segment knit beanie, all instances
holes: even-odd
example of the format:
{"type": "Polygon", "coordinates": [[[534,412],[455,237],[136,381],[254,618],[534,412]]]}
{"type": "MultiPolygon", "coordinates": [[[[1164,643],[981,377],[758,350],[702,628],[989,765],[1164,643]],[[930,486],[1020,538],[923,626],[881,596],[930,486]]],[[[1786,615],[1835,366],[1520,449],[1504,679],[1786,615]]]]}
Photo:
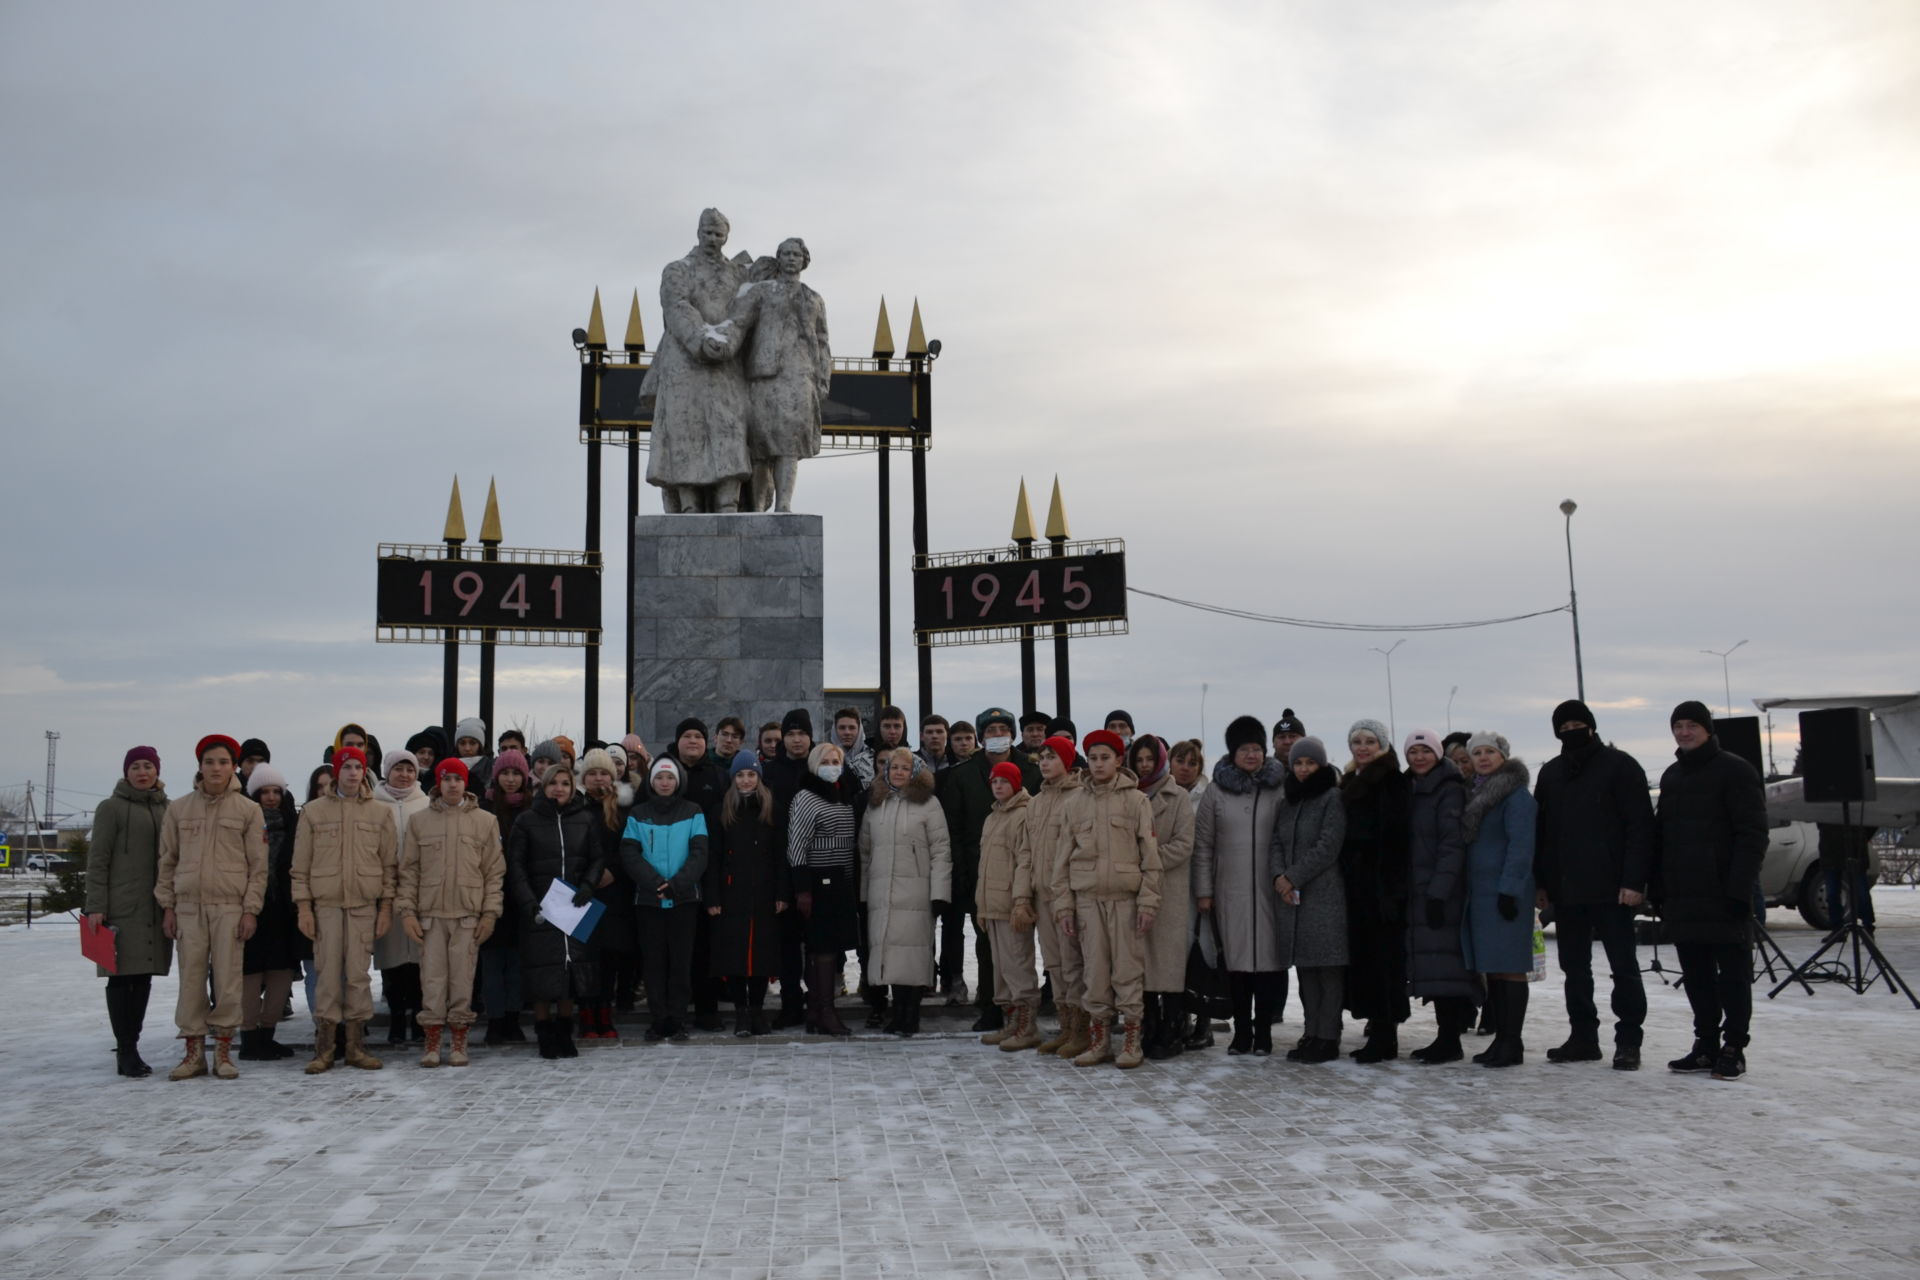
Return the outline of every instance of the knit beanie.
{"type": "Polygon", "coordinates": [[[1106,725],[1118,720],[1125,723],[1129,731],[1137,732],[1136,726],[1130,714],[1123,710],[1115,710],[1108,713],[1102,723],[1106,725]]]}
{"type": "Polygon", "coordinates": [[[1437,734],[1425,729],[1415,729],[1404,741],[1404,751],[1410,754],[1412,748],[1417,745],[1425,746],[1437,756],[1444,758],[1444,749],[1437,734]]]}
{"type": "Polygon", "coordinates": [[[564,759],[570,760],[577,758],[577,751],[573,740],[565,736],[557,735],[550,741],[564,753],[564,759]]]}
{"type": "Polygon", "coordinates": [[[1301,735],[1305,734],[1304,724],[1291,708],[1285,708],[1280,719],[1275,722],[1272,732],[1276,736],[1286,734],[1301,735]]]}
{"type": "Polygon", "coordinates": [[[1071,740],[1078,738],[1077,729],[1072,719],[1064,717],[1057,717],[1049,722],[1047,729],[1049,737],[1058,736],[1063,736],[1071,740]]]}
{"type": "Polygon", "coordinates": [[[751,771],[759,774],[762,770],[762,765],[756,752],[744,749],[735,754],[730,763],[729,770],[729,777],[736,776],[744,771],[751,771]]]}
{"type": "Polygon", "coordinates": [[[157,771],[160,767],[160,758],[156,749],[150,746],[140,745],[132,748],[127,752],[123,760],[123,777],[132,764],[138,761],[144,760],[152,763],[157,771]]]}
{"type": "Polygon", "coordinates": [[[257,738],[248,738],[241,744],[240,753],[237,758],[241,760],[256,756],[263,762],[271,762],[271,752],[264,740],[257,738]]]}
{"type": "Polygon", "coordinates": [[[1004,761],[992,767],[990,771],[990,780],[997,779],[1007,781],[1016,791],[1024,787],[1024,779],[1018,766],[1011,761],[1004,761]]]}
{"type": "Polygon", "coordinates": [[[460,758],[451,756],[436,765],[433,772],[434,782],[436,787],[443,776],[450,774],[458,775],[464,785],[470,778],[470,770],[460,758]]]}
{"type": "Polygon", "coordinates": [[[1494,731],[1483,729],[1474,733],[1469,739],[1467,745],[1469,753],[1482,746],[1490,746],[1497,750],[1504,757],[1511,757],[1510,742],[1503,736],[1494,731]]]}
{"type": "Polygon", "coordinates": [[[1701,726],[1709,732],[1713,732],[1713,723],[1712,714],[1704,703],[1694,700],[1688,700],[1677,705],[1670,716],[1670,724],[1682,720],[1690,721],[1701,726]]]}
{"type": "Polygon", "coordinates": [[[624,771],[617,766],[607,750],[595,748],[586,752],[578,764],[583,780],[585,774],[596,769],[604,770],[618,782],[624,771]]]}
{"type": "Polygon", "coordinates": [[[1371,733],[1384,749],[1392,746],[1390,732],[1386,725],[1376,719],[1362,718],[1354,722],[1349,730],[1347,741],[1350,748],[1355,736],[1361,732],[1371,733]]]}
{"type": "Polygon", "coordinates": [[[287,781],[283,773],[270,764],[263,762],[254,767],[249,776],[247,784],[247,794],[251,797],[257,797],[260,791],[268,786],[277,787],[285,791],[287,787],[287,781]]]}
{"type": "MultiPolygon", "coordinates": [[[[444,736],[437,728],[430,727],[414,734],[406,740],[405,749],[410,755],[422,747],[432,749],[437,756],[449,753],[443,749],[445,745],[444,736]]],[[[389,759],[393,753],[388,753],[389,759]]]]}
{"type": "Polygon", "coordinates": [[[781,722],[782,736],[797,729],[803,731],[811,738],[814,732],[810,712],[804,708],[794,708],[786,713],[781,722]]]}
{"type": "Polygon", "coordinates": [[[1029,710],[1019,718],[1018,726],[1022,731],[1029,726],[1035,724],[1045,727],[1050,723],[1051,718],[1047,713],[1034,710],[1029,710]]]}
{"type": "Polygon", "coordinates": [[[650,787],[654,778],[663,772],[669,772],[674,776],[677,786],[682,776],[681,769],[670,756],[664,755],[652,763],[648,776],[650,787]]]}
{"type": "Polygon", "coordinates": [[[644,742],[638,735],[628,734],[622,740],[621,745],[626,752],[630,761],[637,756],[644,757],[646,753],[644,742]]]}
{"type": "Polygon", "coordinates": [[[676,742],[683,735],[690,731],[696,731],[704,738],[710,737],[706,724],[697,717],[687,717],[677,724],[674,735],[676,742]]]}
{"type": "Polygon", "coordinates": [[[1055,755],[1063,765],[1071,768],[1078,754],[1073,739],[1060,735],[1056,735],[1048,738],[1043,745],[1055,755]]]}
{"type": "Polygon", "coordinates": [[[467,717],[459,720],[456,724],[453,737],[456,745],[462,738],[471,738],[481,743],[483,750],[488,738],[486,722],[478,717],[467,717]]]}
{"type": "Polygon", "coordinates": [[[1248,714],[1234,718],[1227,727],[1225,737],[1226,747],[1229,754],[1236,752],[1239,747],[1247,745],[1258,745],[1264,748],[1267,743],[1267,735],[1264,727],[1258,719],[1248,714]]]}
{"type": "Polygon", "coordinates": [[[1324,744],[1318,737],[1302,737],[1290,747],[1288,758],[1289,765],[1303,758],[1311,759],[1324,768],[1328,763],[1328,755],[1324,744]]]}
{"type": "Polygon", "coordinates": [[[383,776],[389,775],[397,764],[405,764],[418,769],[417,759],[411,750],[396,749],[386,753],[382,759],[381,772],[383,776]]]}
{"type": "Polygon", "coordinates": [[[531,771],[526,755],[517,749],[510,748],[500,752],[495,756],[491,773],[495,776],[504,771],[510,770],[530,776],[531,771]]]}
{"type": "Polygon", "coordinates": [[[554,740],[549,739],[538,744],[531,753],[530,760],[535,762],[543,760],[555,764],[564,763],[565,757],[558,743],[554,740]]]}
{"type": "Polygon", "coordinates": [[[1124,756],[1126,744],[1118,734],[1102,728],[1090,732],[1083,741],[1082,750],[1089,753],[1095,746],[1106,746],[1117,755],[1124,756]]]}
{"type": "Polygon", "coordinates": [[[628,756],[624,748],[617,744],[610,744],[605,749],[606,753],[611,759],[615,767],[616,777],[623,777],[627,771],[628,763],[628,756]]]}
{"type": "Polygon", "coordinates": [[[337,776],[345,762],[354,761],[360,764],[362,768],[366,768],[367,762],[366,753],[359,747],[340,747],[335,750],[331,763],[337,776]]]}
{"type": "Polygon", "coordinates": [[[1553,732],[1557,735],[1563,725],[1571,721],[1579,721],[1597,731],[1597,726],[1592,712],[1583,701],[1576,699],[1569,699],[1558,705],[1553,711],[1551,725],[1553,732]]]}

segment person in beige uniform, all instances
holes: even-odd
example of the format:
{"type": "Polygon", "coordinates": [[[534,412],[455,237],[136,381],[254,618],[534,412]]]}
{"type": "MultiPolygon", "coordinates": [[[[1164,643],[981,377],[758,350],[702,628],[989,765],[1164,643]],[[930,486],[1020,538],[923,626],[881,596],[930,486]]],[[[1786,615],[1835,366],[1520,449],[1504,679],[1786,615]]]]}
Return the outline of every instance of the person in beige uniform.
{"type": "Polygon", "coordinates": [[[1061,932],[1080,941],[1084,965],[1085,1012],[1090,1022],[1088,1048],[1073,1059],[1074,1065],[1086,1067],[1113,1060],[1122,1069],[1138,1067],[1144,1060],[1141,1024],[1144,1000],[1145,942],[1160,902],[1161,867],[1151,805],[1139,789],[1135,775],[1121,766],[1125,744],[1119,735],[1103,728],[1087,735],[1083,745],[1089,773],[1088,783],[1069,803],[1065,817],[1071,844],[1053,872],[1053,906],[1061,932]],[[1123,1024],[1123,1044],[1117,1055],[1110,1043],[1110,1025],[1117,1010],[1123,1024]]]}
{"type": "Polygon", "coordinates": [[[471,1001],[478,946],[490,936],[501,913],[505,865],[497,820],[466,792],[468,768],[458,757],[441,761],[435,768],[435,793],[428,807],[412,815],[398,872],[397,908],[406,934],[420,949],[422,1005],[418,1020],[426,1035],[421,1067],[440,1066],[443,1029],[452,1028],[447,1063],[456,1067],[468,1065],[467,1036],[474,1017],[471,1001]]]}
{"type": "Polygon", "coordinates": [[[1033,856],[1026,823],[1032,798],[1024,789],[1021,768],[1010,760],[994,765],[988,776],[994,801],[982,828],[976,895],[977,920],[987,932],[991,951],[995,1001],[1003,1012],[1002,1026],[981,1036],[981,1042],[1015,1053],[1041,1044],[1033,1023],[1040,990],[1035,976],[1033,856]]]}
{"type": "Polygon", "coordinates": [[[336,793],[311,802],[300,814],[291,874],[299,928],[315,945],[316,982],[314,1004],[316,1051],[306,1068],[308,1074],[324,1073],[335,1063],[335,1025],[345,1022],[345,1059],[350,1066],[371,1070],[383,1064],[364,1049],[364,1031],[373,1011],[369,968],[375,939],[389,929],[397,875],[395,826],[387,808],[372,798],[364,750],[345,746],[335,752],[336,793]]]}
{"type": "Polygon", "coordinates": [[[1168,743],[1154,734],[1142,734],[1128,747],[1139,789],[1149,799],[1161,866],[1161,905],[1146,941],[1145,986],[1147,1006],[1144,1033],[1147,1058],[1158,1061],[1179,1055],[1186,1040],[1184,996],[1191,937],[1191,859],[1194,847],[1195,811],[1188,794],[1170,774],[1171,754],[1168,743]]]}
{"type": "Polygon", "coordinates": [[[243,1004],[244,944],[254,931],[267,887],[267,853],[262,810],[246,796],[237,775],[239,743],[224,735],[208,735],[195,747],[200,766],[192,792],[169,805],[162,825],[154,896],[162,910],[162,932],[177,943],[180,977],[175,1018],[186,1048],[182,1060],[168,1075],[175,1081],[206,1075],[205,1042],[209,1035],[216,1041],[213,1074],[220,1079],[238,1078],[230,1052],[243,1004]],[[211,963],[216,1004],[210,1005],[205,979],[211,963]]]}
{"type": "Polygon", "coordinates": [[[1062,932],[1056,922],[1058,908],[1053,895],[1055,872],[1068,842],[1062,824],[1066,806],[1084,785],[1084,776],[1072,767],[1078,753],[1070,738],[1048,738],[1035,757],[1043,784],[1028,806],[1028,836],[1033,852],[1033,881],[1036,889],[1039,942],[1044,966],[1051,980],[1060,1023],[1057,1032],[1038,1046],[1038,1052],[1071,1059],[1087,1049],[1090,1037],[1084,1010],[1084,976],[1079,939],[1062,932]]]}

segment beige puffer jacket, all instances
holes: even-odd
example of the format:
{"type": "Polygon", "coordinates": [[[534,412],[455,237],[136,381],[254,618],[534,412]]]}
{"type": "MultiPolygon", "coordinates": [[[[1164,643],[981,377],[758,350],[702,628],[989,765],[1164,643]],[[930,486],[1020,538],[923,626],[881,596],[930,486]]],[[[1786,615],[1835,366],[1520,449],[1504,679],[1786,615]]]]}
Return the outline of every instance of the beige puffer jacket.
{"type": "Polygon", "coordinates": [[[1194,847],[1195,809],[1189,794],[1168,776],[1163,776],[1148,793],[1161,865],[1161,905],[1147,938],[1145,990],[1153,992],[1184,992],[1190,943],[1191,901],[1191,861],[1194,847]]]}
{"type": "Polygon", "coordinates": [[[1139,790],[1135,775],[1123,767],[1111,781],[1100,783],[1090,780],[1070,801],[1063,819],[1069,832],[1069,851],[1055,868],[1053,880],[1054,908],[1057,913],[1066,908],[1069,894],[1107,900],[1133,899],[1142,911],[1157,911],[1161,898],[1161,866],[1150,803],[1139,790]]]}
{"type": "Polygon", "coordinates": [[[1052,900],[1054,879],[1070,842],[1070,833],[1064,826],[1067,807],[1085,786],[1085,774],[1070,770],[1059,780],[1044,783],[1028,807],[1028,839],[1033,852],[1033,881],[1044,904],[1052,900]]]}
{"type": "Polygon", "coordinates": [[[227,792],[210,798],[199,786],[169,805],[162,825],[158,869],[154,897],[164,910],[184,905],[240,905],[244,912],[257,915],[262,910],[268,874],[264,820],[259,806],[246,796],[236,774],[227,792]]]}
{"type": "Polygon", "coordinates": [[[433,918],[485,917],[497,920],[501,913],[505,866],[497,819],[482,808],[474,797],[468,794],[457,808],[448,808],[439,796],[409,819],[408,835],[399,865],[396,907],[400,915],[433,918]]]}
{"type": "Polygon", "coordinates": [[[858,839],[862,868],[861,895],[867,911],[869,949],[866,975],[870,984],[931,987],[935,983],[932,901],[951,901],[951,844],[944,814],[934,795],[933,776],[922,765],[899,793],[891,790],[884,776],[876,778],[858,839]]]}
{"type": "Polygon", "coordinates": [[[291,873],[292,891],[296,905],[353,908],[372,906],[395,897],[397,877],[397,836],[389,807],[373,799],[369,788],[363,786],[361,795],[348,799],[331,796],[312,801],[300,813],[291,873]]]}
{"type": "Polygon", "coordinates": [[[1033,908],[1033,852],[1028,833],[1028,818],[1033,798],[1023,789],[1016,789],[1010,800],[994,802],[983,827],[976,892],[976,914],[980,920],[1011,920],[1014,904],[1023,901],[1033,908]]]}

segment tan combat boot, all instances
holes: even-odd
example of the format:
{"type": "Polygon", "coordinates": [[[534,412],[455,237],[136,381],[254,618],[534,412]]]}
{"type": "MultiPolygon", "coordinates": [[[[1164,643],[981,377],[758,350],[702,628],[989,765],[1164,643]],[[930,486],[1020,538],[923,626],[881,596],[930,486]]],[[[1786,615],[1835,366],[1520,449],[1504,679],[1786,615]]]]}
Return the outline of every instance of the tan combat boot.
{"type": "Polygon", "coordinates": [[[980,1043],[984,1045],[999,1045],[1012,1033],[1014,1026],[1014,1006],[1001,1006],[1003,1020],[1001,1028],[984,1033],[980,1038],[980,1043]]]}
{"type": "Polygon", "coordinates": [[[1091,1044],[1091,1018],[1085,1007],[1071,1006],[1071,1025],[1068,1038],[1056,1052],[1058,1057],[1072,1061],[1088,1050],[1091,1044]]]}
{"type": "Polygon", "coordinates": [[[1057,1008],[1058,1026],[1054,1034],[1041,1042],[1038,1046],[1038,1052],[1043,1055],[1054,1055],[1071,1036],[1071,1019],[1070,1015],[1072,1006],[1061,1004],[1057,1008]]]}
{"type": "Polygon", "coordinates": [[[463,1067],[469,1065],[470,1060],[467,1051],[469,1025],[459,1025],[451,1028],[451,1043],[448,1061],[451,1067],[463,1067]]]}
{"type": "Polygon", "coordinates": [[[232,1035],[214,1037],[214,1050],[213,1073],[217,1078],[226,1080],[237,1079],[240,1074],[233,1062],[231,1054],[232,1035]]]}
{"type": "Polygon", "coordinates": [[[313,1075],[327,1072],[335,1063],[335,1021],[315,1018],[315,1054],[304,1069],[306,1074],[313,1075]]]}
{"type": "Polygon", "coordinates": [[[368,1052],[363,1045],[366,1025],[365,1021],[355,1021],[347,1024],[345,1040],[345,1060],[347,1065],[364,1070],[377,1070],[383,1067],[382,1061],[368,1052]]]}
{"type": "Polygon", "coordinates": [[[423,1026],[425,1040],[420,1066],[424,1068],[438,1068],[441,1064],[441,1053],[440,1048],[443,1028],[437,1025],[423,1026]]]}
{"type": "Polygon", "coordinates": [[[1040,1037],[1034,1026],[1034,1009],[1032,1005],[1023,1003],[1010,1006],[1011,1029],[998,1046],[1005,1052],[1016,1052],[1032,1048],[1040,1043],[1040,1037]]]}
{"type": "Polygon", "coordinates": [[[205,1038],[201,1036],[189,1036],[184,1039],[184,1052],[181,1062],[169,1072],[169,1080],[179,1081],[209,1074],[205,1059],[205,1038]]]}
{"type": "Polygon", "coordinates": [[[1088,1028],[1088,1047],[1072,1059],[1072,1064],[1077,1067],[1090,1067],[1113,1060],[1113,1052],[1110,1040],[1109,1020],[1103,1017],[1095,1018],[1083,1012],[1088,1028]]]}
{"type": "Polygon", "coordinates": [[[1144,1061],[1141,1024],[1137,1020],[1124,1023],[1122,1046],[1114,1058],[1116,1066],[1122,1069],[1138,1068],[1144,1061]]]}

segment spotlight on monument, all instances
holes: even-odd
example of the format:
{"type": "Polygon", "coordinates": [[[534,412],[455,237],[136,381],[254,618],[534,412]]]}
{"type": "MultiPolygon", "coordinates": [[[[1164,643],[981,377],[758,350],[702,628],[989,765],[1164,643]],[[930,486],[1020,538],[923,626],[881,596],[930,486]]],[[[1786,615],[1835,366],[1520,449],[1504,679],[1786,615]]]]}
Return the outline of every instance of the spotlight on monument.
{"type": "Polygon", "coordinates": [[[940,356],[942,349],[942,341],[936,338],[929,341],[927,348],[928,354],[931,359],[936,359],[940,356]]]}
{"type": "Polygon", "coordinates": [[[577,350],[585,350],[588,338],[587,330],[583,328],[574,328],[571,334],[571,341],[577,350]]]}

